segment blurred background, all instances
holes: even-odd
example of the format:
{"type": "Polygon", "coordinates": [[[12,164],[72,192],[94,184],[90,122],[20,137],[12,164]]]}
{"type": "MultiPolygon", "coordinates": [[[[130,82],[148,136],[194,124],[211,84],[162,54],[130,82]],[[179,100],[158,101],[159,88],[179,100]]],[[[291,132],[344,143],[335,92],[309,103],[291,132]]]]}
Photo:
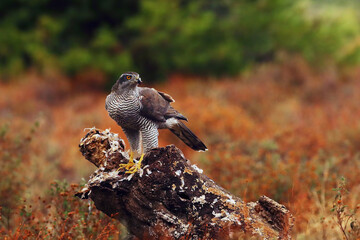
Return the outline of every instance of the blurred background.
{"type": "Polygon", "coordinates": [[[210,147],[207,153],[195,153],[167,131],[160,131],[159,145],[175,144],[212,179],[245,201],[256,201],[260,195],[266,195],[285,205],[296,218],[294,237],[298,239],[358,239],[360,234],[356,211],[360,206],[360,39],[360,3],[356,0],[226,0],[222,1],[152,0],[97,1],[1,0],[0,5],[0,236],[11,238],[52,238],[121,239],[127,234],[125,228],[97,211],[91,203],[72,197],[95,168],[80,155],[78,145],[85,128],[96,127],[102,129],[110,128],[124,138],[122,131],[109,117],[104,107],[106,95],[121,73],[132,70],[140,73],[145,86],[154,87],[171,95],[177,101],[172,105],[189,118],[189,127],[210,147]]]}

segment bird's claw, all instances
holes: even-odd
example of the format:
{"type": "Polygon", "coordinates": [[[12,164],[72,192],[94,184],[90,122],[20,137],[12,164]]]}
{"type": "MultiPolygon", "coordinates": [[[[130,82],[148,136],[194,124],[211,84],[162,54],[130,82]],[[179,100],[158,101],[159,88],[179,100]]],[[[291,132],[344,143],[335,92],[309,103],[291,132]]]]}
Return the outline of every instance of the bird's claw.
{"type": "Polygon", "coordinates": [[[130,155],[129,162],[126,164],[119,164],[119,168],[116,170],[119,171],[122,169],[130,170],[135,164],[133,160],[133,152],[131,152],[130,155]]]}
{"type": "Polygon", "coordinates": [[[124,172],[130,174],[136,173],[140,168],[141,170],[141,163],[139,162],[135,164],[130,168],[126,170],[128,171],[124,172]]]}
{"type": "Polygon", "coordinates": [[[143,153],[137,163],[134,163],[133,158],[133,154],[131,153],[129,161],[127,164],[120,164],[119,167],[117,171],[119,171],[121,169],[126,169],[126,173],[132,174],[137,172],[140,168],[141,170],[141,165],[144,155],[143,153]]]}
{"type": "Polygon", "coordinates": [[[118,171],[122,169],[130,170],[130,169],[134,167],[135,164],[132,160],[130,163],[130,161],[126,164],[119,164],[119,168],[116,170],[118,171]]]}

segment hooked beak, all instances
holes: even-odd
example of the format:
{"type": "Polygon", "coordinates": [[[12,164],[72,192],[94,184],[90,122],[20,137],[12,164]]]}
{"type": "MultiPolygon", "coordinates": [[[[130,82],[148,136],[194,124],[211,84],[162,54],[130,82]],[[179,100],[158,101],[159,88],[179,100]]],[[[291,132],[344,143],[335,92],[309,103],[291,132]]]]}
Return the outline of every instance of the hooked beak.
{"type": "Polygon", "coordinates": [[[137,83],[140,84],[142,83],[142,81],[140,77],[137,78],[137,83]]]}

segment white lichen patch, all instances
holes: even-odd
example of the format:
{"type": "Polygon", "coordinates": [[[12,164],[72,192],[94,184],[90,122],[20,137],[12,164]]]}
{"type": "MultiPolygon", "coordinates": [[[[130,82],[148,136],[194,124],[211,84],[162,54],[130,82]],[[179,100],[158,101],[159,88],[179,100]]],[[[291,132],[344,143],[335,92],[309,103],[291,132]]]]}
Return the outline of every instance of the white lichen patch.
{"type": "Polygon", "coordinates": [[[214,204],[218,202],[218,199],[216,197],[210,205],[212,207],[214,207],[214,204]]]}
{"type": "Polygon", "coordinates": [[[203,195],[199,197],[194,197],[192,202],[195,203],[200,203],[202,205],[206,203],[205,196],[206,195],[203,195]]]}
{"type": "Polygon", "coordinates": [[[102,175],[101,173],[91,178],[88,183],[90,184],[99,182],[100,181],[103,179],[103,173],[102,175]]]}
{"type": "MultiPolygon", "coordinates": [[[[84,131],[88,130],[90,134],[90,135],[85,137],[80,140],[80,146],[87,145],[88,145],[93,142],[94,138],[96,141],[101,140],[107,140],[110,146],[110,148],[102,151],[105,155],[106,159],[107,158],[113,153],[119,152],[125,157],[126,157],[124,153],[125,146],[125,142],[120,138],[118,134],[110,132],[110,129],[106,129],[103,131],[99,130],[94,127],[90,128],[85,128],[84,131]]],[[[106,165],[106,161],[104,164],[106,165]]]]}
{"type": "Polygon", "coordinates": [[[220,213],[215,213],[215,211],[212,211],[213,216],[216,218],[219,218],[223,215],[220,213]]]}
{"type": "Polygon", "coordinates": [[[84,131],[89,131],[89,132],[97,130],[96,129],[94,125],[92,128],[84,128],[83,132],[84,131]]]}
{"type": "Polygon", "coordinates": [[[179,151],[182,158],[185,159],[185,156],[182,151],[179,151]]]}
{"type": "MultiPolygon", "coordinates": [[[[100,133],[98,134],[94,134],[90,137],[97,139],[105,140],[105,139],[109,140],[109,142],[110,146],[114,149],[119,149],[122,143],[124,147],[125,145],[125,143],[121,138],[120,139],[118,134],[110,132],[110,128],[103,131],[99,130],[94,127],[92,128],[90,128],[88,132],[97,131],[100,133]]],[[[81,141],[82,143],[82,141],[87,138],[82,138],[81,141]]],[[[83,129],[85,130],[89,129],[88,128],[83,129]]]]}
{"type": "Polygon", "coordinates": [[[176,172],[175,170],[175,174],[178,176],[182,175],[181,174],[181,170],[177,170],[176,172]]]}
{"type": "Polygon", "coordinates": [[[122,179],[122,180],[125,179],[128,181],[130,181],[134,175],[134,173],[131,174],[127,176],[127,177],[122,179]]]}
{"type": "Polygon", "coordinates": [[[88,186],[86,185],[79,191],[82,192],[88,192],[89,190],[88,186]]]}
{"type": "Polygon", "coordinates": [[[198,165],[193,164],[192,166],[198,173],[202,174],[203,172],[204,171],[197,166],[198,165]]]}
{"type": "Polygon", "coordinates": [[[82,195],[80,195],[81,200],[82,199],[86,199],[89,197],[87,197],[91,192],[91,191],[88,186],[88,184],[87,184],[77,193],[82,195]]]}
{"type": "Polygon", "coordinates": [[[116,171],[115,169],[112,171],[107,173],[107,177],[110,178],[117,178],[118,176],[118,171],[116,171]]]}
{"type": "Polygon", "coordinates": [[[112,133],[111,134],[110,129],[104,129],[106,130],[102,131],[100,136],[103,140],[107,139],[109,142],[110,147],[108,151],[108,156],[109,154],[110,153],[123,152],[123,147],[125,147],[125,144],[123,140],[119,138],[118,134],[112,133]]]}
{"type": "Polygon", "coordinates": [[[230,198],[226,200],[226,202],[232,205],[235,205],[236,203],[236,202],[230,195],[230,198]]]}
{"type": "Polygon", "coordinates": [[[161,218],[166,221],[170,223],[175,224],[177,223],[177,217],[169,213],[167,213],[163,211],[156,211],[156,214],[161,218]]]}
{"type": "Polygon", "coordinates": [[[120,178],[118,174],[120,173],[118,171],[114,169],[113,171],[109,172],[100,171],[99,169],[95,172],[96,174],[91,177],[88,182],[86,186],[88,187],[90,186],[99,184],[99,182],[102,182],[107,181],[111,183],[112,183],[112,188],[116,188],[119,186],[119,182],[124,181],[130,181],[134,175],[135,174],[131,174],[125,177],[120,178]]]}
{"type": "Polygon", "coordinates": [[[117,151],[122,150],[122,147],[120,150],[120,146],[119,141],[109,141],[110,145],[110,148],[112,152],[116,152],[117,151]]]}
{"type": "Polygon", "coordinates": [[[182,222],[180,219],[170,213],[169,213],[162,211],[156,211],[157,216],[164,220],[165,221],[173,224],[176,226],[176,230],[172,234],[176,237],[174,238],[178,238],[182,236],[187,232],[190,225],[187,223],[182,222]]]}
{"type": "Polygon", "coordinates": [[[115,189],[119,187],[119,183],[117,182],[116,182],[112,184],[112,188],[115,189]]]}
{"type": "Polygon", "coordinates": [[[236,223],[237,225],[241,225],[241,222],[239,221],[239,217],[234,214],[230,213],[226,211],[225,212],[225,216],[221,218],[221,221],[236,223]]]}
{"type": "Polygon", "coordinates": [[[138,171],[139,173],[139,174],[140,179],[143,175],[144,171],[141,167],[138,171]]]}
{"type": "Polygon", "coordinates": [[[262,232],[260,228],[255,228],[253,232],[254,235],[257,234],[260,236],[263,236],[263,230],[262,232]]]}
{"type": "Polygon", "coordinates": [[[181,184],[180,188],[181,190],[184,186],[185,184],[183,176],[181,179],[181,184]]]}
{"type": "Polygon", "coordinates": [[[205,183],[204,185],[203,183],[202,188],[205,192],[208,192],[208,188],[205,183]]]}
{"type": "Polygon", "coordinates": [[[219,221],[227,222],[239,225],[241,225],[241,222],[239,220],[239,216],[234,212],[229,212],[228,210],[222,209],[220,213],[218,213],[214,211],[212,211],[212,215],[215,217],[211,220],[214,222],[215,221],[221,220],[219,221]]]}

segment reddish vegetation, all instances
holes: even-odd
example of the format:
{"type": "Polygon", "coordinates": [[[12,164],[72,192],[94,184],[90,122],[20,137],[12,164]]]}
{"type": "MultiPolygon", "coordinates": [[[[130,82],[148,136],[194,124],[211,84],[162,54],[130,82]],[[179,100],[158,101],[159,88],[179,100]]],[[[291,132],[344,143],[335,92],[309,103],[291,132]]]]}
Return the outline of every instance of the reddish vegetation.
{"type": "MultiPolygon", "coordinates": [[[[233,193],[246,201],[256,201],[260,195],[266,195],[285,205],[292,212],[296,219],[294,235],[305,238],[326,238],[332,236],[342,236],[333,219],[331,210],[335,193],[332,188],[336,187],[342,175],[347,179],[347,188],[350,193],[341,199],[352,209],[360,202],[360,167],[359,163],[360,131],[360,70],[341,72],[332,68],[315,72],[299,59],[280,66],[266,65],[236,78],[216,80],[174,76],[166,83],[155,87],[170,94],[176,101],[173,105],[189,119],[188,125],[209,147],[209,153],[195,153],[168,131],[160,131],[160,146],[173,143],[183,150],[184,154],[201,167],[208,176],[233,193]]],[[[80,200],[72,198],[71,188],[64,189],[65,196],[55,191],[52,196],[48,190],[53,179],[66,179],[71,182],[81,182],[94,168],[84,160],[78,150],[78,144],[85,127],[110,128],[124,137],[119,127],[107,115],[104,104],[107,93],[79,85],[63,79],[40,79],[30,74],[23,78],[9,83],[1,83],[0,107],[1,177],[1,234],[10,237],[33,235],[46,236],[43,228],[51,225],[52,217],[63,220],[57,231],[50,227],[49,233],[60,237],[64,234],[76,234],[78,229],[87,237],[92,236],[102,238],[101,234],[118,235],[119,228],[110,219],[93,209],[90,214],[94,214],[85,225],[93,230],[89,234],[82,224],[83,214],[89,212],[80,200]],[[102,227],[109,226],[109,230],[96,230],[97,218],[103,219],[102,227]],[[57,207],[68,203],[66,210],[57,207]]]]}

